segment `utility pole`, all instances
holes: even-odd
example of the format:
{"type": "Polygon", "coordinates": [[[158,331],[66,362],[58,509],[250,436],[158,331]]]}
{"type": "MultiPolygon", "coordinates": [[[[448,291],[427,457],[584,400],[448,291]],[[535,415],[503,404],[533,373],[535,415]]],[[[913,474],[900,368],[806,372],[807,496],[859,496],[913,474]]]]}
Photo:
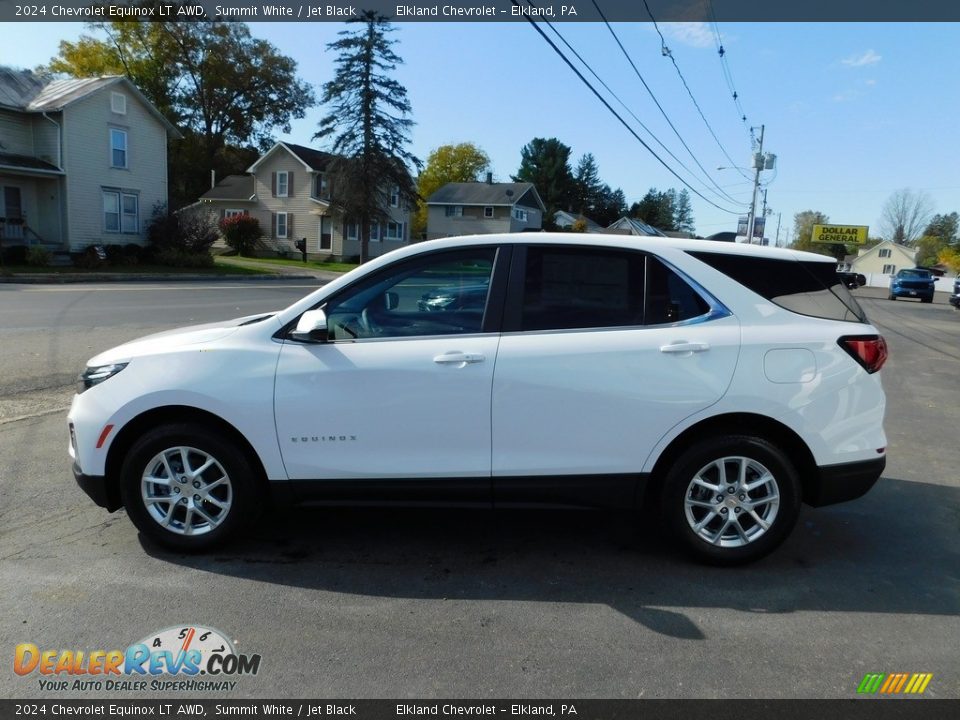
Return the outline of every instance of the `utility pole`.
{"type": "Polygon", "coordinates": [[[778,211],[778,220],[776,234],[775,246],[779,248],[779,241],[781,221],[781,217],[782,213],[778,211]]]}
{"type": "Polygon", "coordinates": [[[761,125],[760,130],[758,151],[753,155],[753,166],[755,169],[752,197],[748,219],[747,234],[747,242],[751,244],[753,243],[756,212],[757,193],[759,186],[760,173],[764,166],[763,146],[764,132],[765,126],[761,125]]]}

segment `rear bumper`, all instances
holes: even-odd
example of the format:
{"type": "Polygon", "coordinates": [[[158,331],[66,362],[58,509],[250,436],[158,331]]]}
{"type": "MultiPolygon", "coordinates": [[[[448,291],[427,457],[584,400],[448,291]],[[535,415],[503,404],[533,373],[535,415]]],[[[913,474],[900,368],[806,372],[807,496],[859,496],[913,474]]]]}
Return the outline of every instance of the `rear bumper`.
{"type": "Polygon", "coordinates": [[[807,483],[804,489],[804,501],[811,506],[817,507],[839,503],[859,498],[871,489],[883,472],[886,462],[886,456],[871,460],[819,467],[817,476],[807,483]]]}
{"type": "Polygon", "coordinates": [[[84,492],[98,505],[112,512],[120,508],[122,504],[118,494],[108,484],[105,476],[84,475],[75,463],[72,469],[77,483],[84,492]]]}

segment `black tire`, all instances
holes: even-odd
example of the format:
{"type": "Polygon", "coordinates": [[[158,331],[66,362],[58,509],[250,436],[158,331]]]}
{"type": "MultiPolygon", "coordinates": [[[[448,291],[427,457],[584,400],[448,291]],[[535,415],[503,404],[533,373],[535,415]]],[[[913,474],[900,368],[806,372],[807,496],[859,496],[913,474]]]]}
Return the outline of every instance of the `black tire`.
{"type": "Polygon", "coordinates": [[[697,560],[714,565],[736,565],[754,561],[770,553],[786,539],[796,522],[801,502],[801,490],[797,470],[782,450],[763,438],[743,435],[707,439],[692,446],[676,461],[665,477],[661,502],[661,512],[669,531],[697,560]],[[770,479],[752,489],[743,489],[737,484],[726,484],[721,481],[719,462],[725,459],[724,468],[736,481],[742,466],[746,469],[747,486],[765,476],[760,470],[768,471],[770,479]],[[710,491],[694,482],[697,477],[719,489],[710,491]],[[772,490],[776,491],[777,502],[762,503],[764,499],[773,497],[772,490]],[[765,530],[755,517],[770,524],[765,530]],[[713,509],[691,503],[711,503],[713,509]],[[728,524],[728,518],[734,518],[735,528],[728,524]],[[713,544],[706,536],[715,536],[713,544]],[[705,523],[699,531],[694,526],[705,523]]]}
{"type": "Polygon", "coordinates": [[[897,296],[891,293],[888,295],[888,299],[892,301],[895,301],[897,298],[897,296]]]}
{"type": "Polygon", "coordinates": [[[192,423],[178,423],[160,426],[148,432],[131,447],[124,460],[121,472],[121,494],[129,517],[142,534],[162,546],[179,551],[202,551],[223,542],[251,521],[259,504],[259,483],[246,452],[221,433],[192,423]],[[200,470],[205,463],[204,456],[216,463],[194,477],[183,474],[183,454],[173,449],[184,448],[189,472],[200,470]],[[161,481],[167,479],[168,469],[175,474],[165,491],[162,483],[151,483],[145,479],[147,473],[161,481]],[[147,504],[143,492],[158,496],[155,502],[147,504]],[[163,526],[157,513],[166,517],[168,527],[163,526]],[[165,461],[158,459],[166,450],[171,453],[165,461]],[[185,534],[188,525],[197,534],[185,534]],[[167,492],[172,502],[166,501],[167,492]]]}
{"type": "Polygon", "coordinates": [[[921,298],[921,302],[924,303],[928,303],[928,304],[933,302],[933,298],[921,298]]]}

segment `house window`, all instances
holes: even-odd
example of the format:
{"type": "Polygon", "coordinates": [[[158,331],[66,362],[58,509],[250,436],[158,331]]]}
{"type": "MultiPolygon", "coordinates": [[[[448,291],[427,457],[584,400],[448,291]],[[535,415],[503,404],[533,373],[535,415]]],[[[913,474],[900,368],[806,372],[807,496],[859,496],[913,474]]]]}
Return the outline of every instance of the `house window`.
{"type": "Polygon", "coordinates": [[[289,193],[289,173],[286,171],[281,171],[276,173],[276,197],[287,197],[289,193]]]}
{"type": "Polygon", "coordinates": [[[878,256],[881,258],[886,258],[891,257],[891,249],[887,248],[883,248],[885,249],[880,249],[878,252],[878,256]]]}
{"type": "Polygon", "coordinates": [[[387,223],[385,238],[387,240],[403,240],[403,223],[398,223],[391,221],[387,223]]]}
{"type": "Polygon", "coordinates": [[[104,227],[105,232],[112,233],[139,234],[139,200],[138,195],[115,190],[105,190],[102,194],[103,201],[104,227]]]}
{"type": "Polygon", "coordinates": [[[445,206],[445,217],[463,217],[463,206],[445,206]]]}
{"type": "Polygon", "coordinates": [[[111,167],[125,169],[128,167],[127,158],[127,131],[111,128],[110,133],[111,161],[111,167]]]}
{"type": "Polygon", "coordinates": [[[224,218],[230,218],[232,217],[246,214],[246,211],[239,209],[224,209],[224,218]]]}
{"type": "Polygon", "coordinates": [[[891,275],[895,274],[896,270],[896,266],[892,264],[883,264],[882,274],[887,274],[891,275]]]}
{"type": "Polygon", "coordinates": [[[370,232],[369,237],[370,241],[380,242],[380,236],[380,224],[377,222],[375,222],[370,224],[370,232]]]}
{"type": "Polygon", "coordinates": [[[326,174],[322,173],[317,175],[316,180],[316,186],[315,197],[322,199],[330,199],[330,189],[328,180],[326,174]]]}
{"type": "MultiPolygon", "coordinates": [[[[284,239],[288,237],[288,213],[284,212],[278,212],[276,215],[276,238],[284,239]]],[[[278,188],[279,186],[279,173],[278,175],[278,188]]]]}
{"type": "Polygon", "coordinates": [[[484,218],[494,218],[494,207],[489,207],[484,207],[483,214],[484,218]]]}
{"type": "Polygon", "coordinates": [[[390,206],[395,208],[399,207],[399,186],[396,185],[395,184],[391,190],[389,202],[390,206]]]}
{"type": "Polygon", "coordinates": [[[345,234],[348,240],[356,240],[358,237],[358,224],[353,221],[349,221],[345,223],[345,234]]]}
{"type": "Polygon", "coordinates": [[[527,210],[520,208],[514,208],[513,213],[513,218],[520,221],[525,222],[527,221],[527,210]]]}
{"type": "Polygon", "coordinates": [[[111,92],[111,112],[118,114],[126,114],[126,98],[123,94],[115,92],[111,92]]]}

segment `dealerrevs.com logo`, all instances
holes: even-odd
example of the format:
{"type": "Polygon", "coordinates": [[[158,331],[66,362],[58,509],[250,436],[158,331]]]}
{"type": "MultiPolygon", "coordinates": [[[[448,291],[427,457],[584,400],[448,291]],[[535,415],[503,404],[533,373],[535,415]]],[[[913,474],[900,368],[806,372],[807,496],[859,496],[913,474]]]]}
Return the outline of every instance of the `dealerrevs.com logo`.
{"type": "Polygon", "coordinates": [[[233,691],[238,683],[233,677],[258,674],[262,656],[237,653],[234,642],[215,629],[193,625],[181,625],[167,628],[152,634],[122,650],[43,650],[35,643],[22,643],[16,646],[14,656],[14,672],[20,676],[38,675],[39,689],[46,691],[84,690],[93,691],[233,691]]]}
{"type": "Polygon", "coordinates": [[[924,693],[933,677],[932,673],[867,673],[861,681],[857,689],[857,694],[876,694],[885,695],[906,694],[911,695],[924,693]]]}

